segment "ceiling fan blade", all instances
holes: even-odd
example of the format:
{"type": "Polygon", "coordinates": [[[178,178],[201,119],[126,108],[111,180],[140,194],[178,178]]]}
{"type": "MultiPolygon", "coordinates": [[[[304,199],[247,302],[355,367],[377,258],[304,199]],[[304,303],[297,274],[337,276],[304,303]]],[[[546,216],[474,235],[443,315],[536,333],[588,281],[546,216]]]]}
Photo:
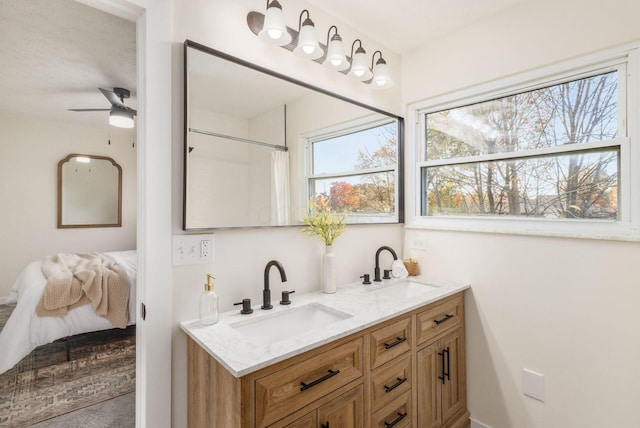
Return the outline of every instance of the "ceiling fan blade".
{"type": "Polygon", "coordinates": [[[99,89],[102,93],[109,101],[112,105],[124,108],[126,107],[123,102],[118,96],[115,92],[107,89],[99,88],[99,89]]]}
{"type": "Polygon", "coordinates": [[[110,109],[108,108],[100,108],[98,109],[68,109],[68,111],[82,112],[86,112],[103,111],[110,111],[110,109]]]}

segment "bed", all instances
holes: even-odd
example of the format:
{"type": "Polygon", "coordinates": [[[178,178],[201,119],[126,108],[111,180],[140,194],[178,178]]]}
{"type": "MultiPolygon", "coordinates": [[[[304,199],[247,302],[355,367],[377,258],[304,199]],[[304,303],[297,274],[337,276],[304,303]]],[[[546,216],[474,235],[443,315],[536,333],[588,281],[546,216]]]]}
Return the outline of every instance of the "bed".
{"type": "MultiPolygon", "coordinates": [[[[16,307],[0,333],[0,374],[10,369],[35,348],[65,337],[96,331],[112,329],[116,327],[109,321],[97,315],[91,305],[86,305],[69,310],[65,316],[59,317],[40,317],[36,315],[36,307],[44,292],[47,281],[41,270],[43,261],[36,261],[27,265],[15,282],[9,294],[7,303],[16,303],[16,307]]],[[[126,251],[106,252],[101,254],[115,262],[125,270],[130,282],[130,290],[128,303],[129,313],[128,325],[135,324],[136,316],[136,287],[137,255],[135,250],[126,251]]]]}

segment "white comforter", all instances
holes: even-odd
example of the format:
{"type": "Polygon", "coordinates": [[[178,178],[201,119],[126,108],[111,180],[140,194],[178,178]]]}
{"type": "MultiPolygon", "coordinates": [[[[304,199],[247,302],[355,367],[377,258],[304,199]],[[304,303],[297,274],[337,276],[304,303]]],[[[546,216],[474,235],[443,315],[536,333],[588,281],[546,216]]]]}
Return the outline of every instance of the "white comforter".
{"type": "MultiPolygon", "coordinates": [[[[90,304],[71,310],[63,317],[40,317],[36,315],[36,307],[43,293],[47,282],[41,271],[42,261],[30,263],[22,272],[14,284],[8,299],[8,303],[17,303],[16,307],[0,333],[0,374],[10,369],[23,358],[38,346],[43,345],[64,337],[84,333],[115,328],[109,321],[95,314],[90,304]]],[[[131,282],[129,304],[129,325],[135,324],[136,316],[136,282],[137,260],[136,250],[128,251],[108,252],[103,254],[125,268],[131,282]]]]}

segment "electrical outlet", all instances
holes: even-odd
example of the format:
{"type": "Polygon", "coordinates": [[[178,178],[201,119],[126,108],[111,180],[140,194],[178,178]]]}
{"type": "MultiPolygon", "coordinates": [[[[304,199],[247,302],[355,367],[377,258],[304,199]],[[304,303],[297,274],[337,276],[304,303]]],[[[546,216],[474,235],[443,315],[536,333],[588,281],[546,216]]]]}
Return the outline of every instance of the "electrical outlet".
{"type": "Polygon", "coordinates": [[[203,258],[208,258],[210,250],[210,241],[206,239],[200,241],[200,256],[203,258]]]}
{"type": "Polygon", "coordinates": [[[213,263],[214,235],[173,235],[173,266],[213,263]]]}

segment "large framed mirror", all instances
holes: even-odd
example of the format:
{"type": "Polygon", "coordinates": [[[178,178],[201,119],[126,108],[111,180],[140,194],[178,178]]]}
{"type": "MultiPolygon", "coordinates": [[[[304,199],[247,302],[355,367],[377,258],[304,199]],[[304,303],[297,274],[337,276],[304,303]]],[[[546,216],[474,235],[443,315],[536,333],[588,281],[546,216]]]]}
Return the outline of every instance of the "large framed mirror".
{"type": "Polygon", "coordinates": [[[58,162],[58,228],[120,227],[122,215],[122,169],[112,158],[102,156],[78,154],[70,154],[58,162]]]}
{"type": "Polygon", "coordinates": [[[348,212],[347,223],[396,223],[404,221],[403,202],[403,119],[397,116],[295,80],[188,40],[184,42],[185,65],[184,192],[183,211],[183,230],[286,226],[299,225],[310,201],[318,197],[327,197],[333,210],[348,212]]]}

